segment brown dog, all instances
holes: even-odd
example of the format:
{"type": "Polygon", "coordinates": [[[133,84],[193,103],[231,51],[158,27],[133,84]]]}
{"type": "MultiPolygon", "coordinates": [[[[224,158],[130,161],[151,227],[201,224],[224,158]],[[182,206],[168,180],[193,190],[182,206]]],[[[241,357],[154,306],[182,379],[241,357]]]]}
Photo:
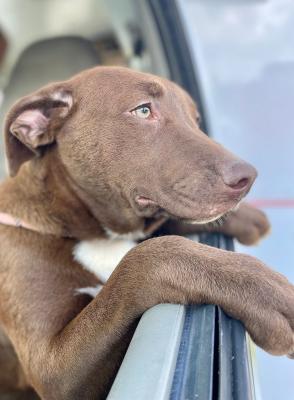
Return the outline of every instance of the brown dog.
{"type": "MultiPolygon", "coordinates": [[[[2,371],[11,369],[0,377],[2,389],[33,387],[43,399],[93,399],[105,397],[139,318],[144,311],[159,303],[217,303],[229,314],[243,322],[254,341],[268,352],[289,355],[293,352],[294,306],[294,288],[285,278],[252,257],[208,247],[179,236],[166,236],[147,240],[135,246],[134,240],[149,235],[165,222],[173,234],[199,230],[199,225],[215,220],[234,208],[251,187],[256,175],[254,168],[235,157],[200,131],[196,106],[189,96],[176,85],[164,79],[122,68],[100,67],[83,72],[67,81],[52,84],[21,100],[12,107],[5,124],[5,139],[11,177],[2,183],[0,201],[0,319],[3,332],[0,337],[2,371]]],[[[266,218],[262,213],[245,205],[231,215],[219,230],[237,236],[241,242],[252,243],[259,239],[269,228],[266,218]]]]}

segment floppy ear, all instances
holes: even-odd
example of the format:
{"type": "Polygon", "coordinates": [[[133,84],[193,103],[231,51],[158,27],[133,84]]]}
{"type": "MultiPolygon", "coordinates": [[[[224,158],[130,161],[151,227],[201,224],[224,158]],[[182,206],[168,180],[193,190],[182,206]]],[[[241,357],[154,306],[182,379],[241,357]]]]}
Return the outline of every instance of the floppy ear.
{"type": "Polygon", "coordinates": [[[63,125],[73,106],[73,99],[71,91],[64,85],[50,85],[31,95],[25,97],[19,101],[12,107],[7,116],[4,127],[5,131],[5,138],[6,154],[8,161],[9,172],[11,176],[15,176],[23,163],[37,156],[41,156],[45,146],[54,142],[58,130],[63,125]]]}

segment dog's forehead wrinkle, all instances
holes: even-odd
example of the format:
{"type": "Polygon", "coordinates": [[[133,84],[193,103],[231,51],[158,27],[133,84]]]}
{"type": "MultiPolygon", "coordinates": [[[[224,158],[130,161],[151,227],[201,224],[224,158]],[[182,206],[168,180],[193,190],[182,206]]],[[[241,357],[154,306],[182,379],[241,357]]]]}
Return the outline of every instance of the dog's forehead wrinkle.
{"type": "Polygon", "coordinates": [[[145,92],[150,96],[156,98],[162,97],[164,94],[164,87],[159,82],[155,81],[141,81],[136,84],[136,88],[145,92]]]}

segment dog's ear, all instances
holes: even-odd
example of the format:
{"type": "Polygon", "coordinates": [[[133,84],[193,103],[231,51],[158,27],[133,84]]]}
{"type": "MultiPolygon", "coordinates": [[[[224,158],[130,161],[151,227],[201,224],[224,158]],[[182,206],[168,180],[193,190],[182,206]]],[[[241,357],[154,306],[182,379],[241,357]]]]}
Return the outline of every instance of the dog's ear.
{"type": "Polygon", "coordinates": [[[11,176],[15,176],[23,163],[36,156],[40,156],[48,144],[52,144],[55,140],[56,134],[63,124],[73,109],[73,97],[70,89],[66,85],[57,84],[48,86],[33,94],[25,97],[20,100],[12,107],[7,116],[4,127],[5,131],[5,138],[6,154],[8,161],[9,172],[11,176]]]}

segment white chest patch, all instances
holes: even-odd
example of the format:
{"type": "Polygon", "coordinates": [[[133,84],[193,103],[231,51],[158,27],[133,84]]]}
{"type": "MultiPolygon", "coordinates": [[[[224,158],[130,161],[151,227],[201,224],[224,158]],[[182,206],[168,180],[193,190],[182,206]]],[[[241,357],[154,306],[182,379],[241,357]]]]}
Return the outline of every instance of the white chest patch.
{"type": "MultiPolygon", "coordinates": [[[[74,259],[80,263],[85,269],[93,273],[101,280],[105,283],[108,279],[118,264],[127,252],[133,248],[136,244],[135,241],[119,239],[106,240],[102,239],[96,239],[92,240],[79,242],[75,247],[73,253],[74,259]]],[[[80,293],[85,293],[84,288],[79,290],[80,293]]]]}

